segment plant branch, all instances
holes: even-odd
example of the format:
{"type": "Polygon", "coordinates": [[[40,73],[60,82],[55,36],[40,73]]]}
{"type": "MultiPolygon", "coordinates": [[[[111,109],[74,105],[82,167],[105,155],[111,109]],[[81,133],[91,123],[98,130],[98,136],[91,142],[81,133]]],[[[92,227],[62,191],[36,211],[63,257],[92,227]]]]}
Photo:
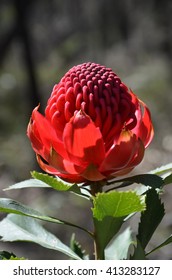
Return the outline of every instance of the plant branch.
{"type": "Polygon", "coordinates": [[[105,190],[106,193],[111,191],[114,190],[121,188],[126,187],[133,184],[132,182],[123,182],[123,183],[119,185],[107,190],[106,192],[105,190]]]}

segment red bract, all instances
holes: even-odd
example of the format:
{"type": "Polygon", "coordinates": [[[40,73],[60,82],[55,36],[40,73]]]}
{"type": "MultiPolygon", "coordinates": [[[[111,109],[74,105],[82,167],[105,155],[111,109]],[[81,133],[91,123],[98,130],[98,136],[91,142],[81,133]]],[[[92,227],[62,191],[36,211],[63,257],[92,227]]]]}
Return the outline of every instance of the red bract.
{"type": "Polygon", "coordinates": [[[37,159],[41,168],[48,173],[56,175],[69,182],[81,182],[107,180],[114,177],[123,175],[131,171],[134,167],[140,163],[143,158],[145,149],[149,144],[153,137],[153,129],[149,110],[143,102],[138,99],[136,95],[125,86],[114,72],[109,68],[93,63],[84,63],[70,69],[64,76],[58,84],[54,86],[53,91],[47,105],[45,112],[45,117],[38,112],[38,106],[33,110],[30,122],[27,130],[27,134],[31,141],[33,148],[37,155],[37,159]]]}

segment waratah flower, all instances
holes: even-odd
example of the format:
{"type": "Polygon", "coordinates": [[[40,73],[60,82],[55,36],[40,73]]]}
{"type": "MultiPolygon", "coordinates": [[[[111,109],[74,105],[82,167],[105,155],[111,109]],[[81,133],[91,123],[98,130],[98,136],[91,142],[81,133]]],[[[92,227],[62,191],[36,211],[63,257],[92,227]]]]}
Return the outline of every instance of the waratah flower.
{"type": "Polygon", "coordinates": [[[52,93],[48,101],[44,116],[38,112],[39,106],[34,109],[28,126],[27,133],[37,157],[38,162],[41,168],[48,173],[56,175],[62,179],[69,182],[82,182],[107,180],[117,176],[123,175],[129,172],[142,161],[145,149],[149,144],[153,137],[153,128],[150,113],[145,104],[130,90],[126,86],[114,72],[109,68],[93,63],[83,63],[72,68],[67,72],[58,84],[54,86],[52,93]]]}

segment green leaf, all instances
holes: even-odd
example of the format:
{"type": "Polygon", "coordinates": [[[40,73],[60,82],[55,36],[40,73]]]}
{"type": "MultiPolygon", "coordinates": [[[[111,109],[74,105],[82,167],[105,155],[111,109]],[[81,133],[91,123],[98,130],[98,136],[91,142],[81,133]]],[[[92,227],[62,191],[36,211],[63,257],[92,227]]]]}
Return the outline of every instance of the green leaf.
{"type": "Polygon", "coordinates": [[[172,163],[168,163],[170,164],[165,165],[155,169],[156,170],[152,170],[150,173],[161,175],[162,179],[163,177],[164,185],[167,185],[172,183],[172,163]]]}
{"type": "Polygon", "coordinates": [[[129,178],[131,179],[129,180],[132,180],[132,182],[145,185],[145,186],[149,186],[154,188],[158,188],[162,187],[164,182],[163,183],[163,179],[160,176],[152,174],[139,174],[141,175],[137,175],[129,178]]]}
{"type": "Polygon", "coordinates": [[[103,259],[105,258],[104,251],[107,245],[110,241],[120,229],[124,221],[124,219],[123,217],[113,218],[115,217],[106,216],[100,221],[94,218],[95,236],[96,245],[97,255],[98,259],[103,259]]]}
{"type": "Polygon", "coordinates": [[[137,175],[134,176],[130,177],[129,177],[114,181],[113,183],[124,182],[128,182],[127,186],[128,185],[133,184],[133,183],[142,184],[146,186],[149,186],[154,188],[158,188],[162,187],[164,183],[163,179],[159,176],[154,174],[141,174],[137,175]]]}
{"type": "Polygon", "coordinates": [[[39,173],[35,171],[34,170],[31,174],[34,179],[29,179],[12,185],[7,188],[3,189],[5,190],[9,190],[25,188],[32,188],[30,187],[36,188],[34,187],[43,188],[52,188],[59,191],[71,191],[76,193],[81,194],[81,191],[78,185],[76,184],[69,184],[65,183],[56,177],[51,176],[47,174],[39,173]]]}
{"type": "Polygon", "coordinates": [[[73,251],[52,234],[46,230],[34,219],[29,217],[23,216],[18,216],[14,214],[10,214],[0,222],[0,231],[1,241],[7,242],[20,241],[24,241],[33,242],[38,244],[46,248],[59,251],[65,254],[74,259],[80,259],[73,251]]]}
{"type": "Polygon", "coordinates": [[[0,260],[27,260],[23,257],[18,257],[11,252],[5,251],[0,251],[0,260]]]}
{"type": "MultiPolygon", "coordinates": [[[[47,174],[39,173],[35,171],[31,172],[31,174],[33,178],[41,181],[45,183],[56,190],[61,191],[66,191],[70,190],[73,186],[73,185],[66,184],[57,178],[54,177],[47,174]]],[[[79,187],[78,188],[79,190],[79,187]]]]}
{"type": "Polygon", "coordinates": [[[23,215],[35,218],[46,221],[53,222],[60,224],[64,224],[64,221],[49,217],[42,214],[40,212],[29,207],[14,200],[6,198],[0,198],[0,211],[2,212],[9,213],[13,213],[21,215],[23,215]]]}
{"type": "Polygon", "coordinates": [[[107,193],[101,193],[97,194],[97,196],[93,198],[93,204],[94,206],[92,210],[93,212],[95,231],[95,235],[97,250],[97,254],[99,259],[104,259],[104,250],[107,245],[112,238],[117,234],[123,223],[126,216],[130,215],[131,213],[136,212],[142,211],[145,209],[144,198],[139,196],[133,191],[121,192],[114,191],[107,193]]]}
{"type": "Polygon", "coordinates": [[[164,177],[164,185],[167,185],[172,183],[172,174],[168,175],[165,179],[164,177]]]}
{"type": "Polygon", "coordinates": [[[94,198],[93,199],[93,206],[94,204],[93,210],[92,208],[94,218],[95,218],[100,221],[105,217],[108,216],[116,218],[123,217],[135,212],[137,212],[145,210],[145,205],[143,195],[142,197],[136,194],[136,192],[132,191],[121,192],[113,191],[114,192],[104,193],[100,193],[94,198]]]}
{"type": "Polygon", "coordinates": [[[138,231],[138,233],[137,237],[143,249],[146,247],[152,236],[157,227],[161,221],[165,214],[164,206],[158,194],[155,189],[149,189],[146,194],[146,201],[145,199],[146,205],[146,209],[141,215],[138,231]]]}
{"type": "Polygon", "coordinates": [[[149,173],[153,174],[157,174],[160,175],[164,173],[166,173],[170,171],[172,171],[172,163],[169,163],[169,164],[159,167],[149,172],[149,173]]]}
{"type": "Polygon", "coordinates": [[[134,247],[134,252],[132,256],[130,256],[130,259],[133,260],[144,260],[146,259],[145,252],[140,243],[138,239],[137,240],[136,247],[134,247]]]}
{"type": "Polygon", "coordinates": [[[0,198],[0,210],[1,212],[10,213],[27,216],[41,220],[58,224],[62,224],[72,226],[80,229],[83,230],[91,235],[91,233],[85,229],[79,226],[68,222],[60,219],[58,219],[51,217],[45,215],[36,210],[33,209],[25,205],[11,199],[5,198],[0,198]]]}
{"type": "Polygon", "coordinates": [[[76,242],[75,235],[76,234],[72,234],[72,236],[70,242],[70,247],[74,253],[76,253],[80,258],[84,260],[88,260],[88,255],[85,254],[85,250],[83,250],[79,242],[77,240],[76,242]]]}
{"type": "Polygon", "coordinates": [[[9,190],[17,189],[28,188],[33,188],[31,187],[36,188],[34,187],[41,188],[49,188],[51,187],[47,184],[39,180],[35,179],[27,179],[29,180],[25,180],[23,181],[12,185],[7,188],[4,189],[4,191],[9,190]]]}
{"type": "Polygon", "coordinates": [[[162,243],[158,246],[146,254],[147,255],[148,255],[161,248],[171,243],[172,243],[172,235],[170,235],[168,239],[167,237],[167,240],[162,243]]]}
{"type": "Polygon", "coordinates": [[[113,239],[108,245],[105,250],[105,259],[108,260],[122,260],[127,259],[128,253],[129,248],[132,243],[133,245],[132,233],[130,227],[128,227],[121,233],[114,238],[113,239]]]}
{"type": "Polygon", "coordinates": [[[76,184],[71,184],[63,182],[62,180],[57,177],[54,177],[47,174],[39,173],[35,171],[34,171],[32,172],[31,173],[32,177],[43,182],[43,183],[47,185],[47,187],[50,187],[58,191],[69,191],[74,193],[78,195],[83,198],[89,199],[90,198],[90,194],[84,190],[75,183],[76,184]]]}
{"type": "Polygon", "coordinates": [[[15,258],[16,257],[12,252],[4,251],[0,251],[0,260],[7,260],[11,259],[11,257],[15,258]]]}
{"type": "Polygon", "coordinates": [[[83,198],[90,199],[90,195],[89,192],[84,189],[83,189],[76,184],[66,184],[62,181],[59,179],[54,177],[47,174],[39,173],[35,171],[34,171],[31,173],[34,178],[36,179],[31,179],[25,180],[21,182],[14,184],[4,189],[4,191],[14,190],[14,189],[33,188],[52,188],[58,191],[69,191],[74,193],[79,196],[83,198]]]}

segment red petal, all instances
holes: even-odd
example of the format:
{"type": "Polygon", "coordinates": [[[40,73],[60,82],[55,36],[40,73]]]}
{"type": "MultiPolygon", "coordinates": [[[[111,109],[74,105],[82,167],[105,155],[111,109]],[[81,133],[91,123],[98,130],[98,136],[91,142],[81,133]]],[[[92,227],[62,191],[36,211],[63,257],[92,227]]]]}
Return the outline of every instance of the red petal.
{"type": "Polygon", "coordinates": [[[37,160],[39,164],[39,165],[41,168],[42,169],[46,172],[50,174],[51,174],[55,175],[68,182],[75,183],[80,183],[85,181],[85,179],[78,174],[74,174],[62,173],[60,172],[56,169],[50,165],[45,163],[39,155],[37,155],[37,160]]]}
{"type": "Polygon", "coordinates": [[[114,170],[118,171],[122,169],[129,168],[129,164],[130,162],[137,153],[138,147],[138,141],[135,135],[130,131],[122,131],[120,136],[116,145],[113,145],[111,149],[108,152],[105,159],[102,164],[100,168],[100,170],[102,173],[107,171],[114,170]]]}
{"type": "Polygon", "coordinates": [[[130,161],[129,166],[130,167],[134,167],[139,164],[142,160],[144,156],[145,148],[143,143],[139,138],[138,141],[136,144],[137,151],[136,151],[134,156],[132,160],[130,161]]]}
{"type": "Polygon", "coordinates": [[[36,141],[35,137],[36,137],[42,145],[44,149],[44,151],[46,150],[49,155],[52,146],[62,157],[67,158],[68,158],[66,151],[65,151],[63,143],[59,140],[54,129],[51,125],[49,121],[37,111],[38,109],[38,107],[36,107],[33,111],[32,113],[31,122],[32,123],[33,121],[34,129],[32,132],[32,134],[30,133],[29,132],[32,125],[32,124],[30,124],[29,128],[28,129],[28,136],[30,137],[33,147],[37,148],[37,153],[41,154],[41,156],[45,158],[46,160],[48,155],[42,154],[42,151],[38,150],[38,144],[36,141]]]}
{"type": "Polygon", "coordinates": [[[144,115],[143,115],[141,124],[139,130],[139,136],[140,138],[143,142],[145,147],[147,147],[150,143],[151,142],[154,135],[153,125],[152,124],[150,112],[148,108],[147,107],[144,102],[140,101],[140,102],[144,108],[144,115]]]}
{"type": "Polygon", "coordinates": [[[45,145],[47,145],[50,149],[51,143],[54,141],[56,141],[56,135],[54,130],[48,120],[37,111],[38,107],[36,107],[33,111],[32,115],[32,119],[35,121],[36,125],[39,135],[42,140],[44,144],[45,145]],[[50,138],[51,140],[52,142],[50,142],[50,138]]]}
{"type": "Polygon", "coordinates": [[[72,161],[73,161],[78,165],[86,166],[92,163],[96,165],[100,165],[105,156],[105,152],[104,145],[101,132],[100,132],[99,128],[96,127],[92,121],[89,116],[87,116],[84,112],[80,111],[70,120],[70,122],[66,124],[64,131],[63,138],[65,147],[72,161]]]}
{"type": "Polygon", "coordinates": [[[55,150],[54,151],[52,147],[50,158],[48,163],[57,170],[61,173],[66,174],[70,174],[77,175],[82,172],[86,168],[83,168],[79,166],[75,166],[72,162],[62,158],[59,154],[57,154],[55,150]]]}
{"type": "Polygon", "coordinates": [[[100,181],[106,178],[105,176],[98,171],[97,167],[93,164],[89,165],[86,169],[81,175],[86,179],[90,181],[100,181]]]}
{"type": "Polygon", "coordinates": [[[31,120],[33,119],[31,119],[28,125],[27,130],[27,135],[29,138],[31,142],[33,148],[36,153],[41,153],[39,154],[43,155],[43,144],[41,140],[38,132],[36,128],[35,123],[31,120]]]}
{"type": "Polygon", "coordinates": [[[136,127],[131,131],[138,136],[142,141],[144,144],[145,148],[149,145],[153,138],[154,134],[154,132],[151,117],[150,112],[145,103],[140,100],[139,101],[140,103],[143,107],[144,112],[142,117],[141,110],[141,105],[138,109],[136,113],[137,123],[136,127]]]}
{"type": "Polygon", "coordinates": [[[145,149],[143,144],[141,140],[139,140],[136,145],[137,147],[137,151],[134,156],[131,160],[126,167],[126,168],[119,170],[116,171],[110,174],[112,178],[113,177],[122,176],[126,174],[127,174],[133,170],[133,168],[141,162],[143,158],[145,149]]]}
{"type": "Polygon", "coordinates": [[[42,157],[41,156],[37,154],[36,156],[37,158],[38,163],[41,168],[41,169],[50,174],[53,174],[59,176],[57,175],[61,174],[59,171],[47,163],[44,162],[42,157]]]}

